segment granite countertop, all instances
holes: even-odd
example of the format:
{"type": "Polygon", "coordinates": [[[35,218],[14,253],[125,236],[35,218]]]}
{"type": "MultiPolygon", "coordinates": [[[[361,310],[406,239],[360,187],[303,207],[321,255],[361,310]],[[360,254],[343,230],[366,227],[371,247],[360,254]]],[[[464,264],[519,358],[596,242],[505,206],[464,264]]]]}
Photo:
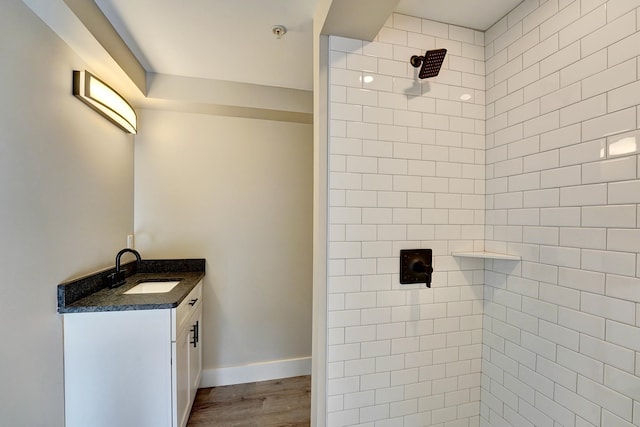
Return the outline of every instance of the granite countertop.
{"type": "Polygon", "coordinates": [[[113,268],[77,279],[59,284],[57,289],[58,293],[58,313],[73,313],[136,310],[165,309],[177,307],[205,275],[205,259],[183,259],[181,260],[143,260],[139,263],[132,262],[122,266],[127,271],[125,284],[115,288],[108,287],[106,277],[114,272],[113,268]],[[150,280],[178,280],[181,282],[168,292],[151,294],[123,294],[140,282],[150,280]]]}

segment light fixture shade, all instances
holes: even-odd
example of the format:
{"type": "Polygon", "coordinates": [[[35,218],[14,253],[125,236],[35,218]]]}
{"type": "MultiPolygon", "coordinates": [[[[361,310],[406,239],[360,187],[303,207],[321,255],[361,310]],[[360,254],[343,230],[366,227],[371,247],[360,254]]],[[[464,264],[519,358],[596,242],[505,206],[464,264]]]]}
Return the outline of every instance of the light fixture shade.
{"type": "Polygon", "coordinates": [[[73,94],[103,116],[126,132],[133,134],[137,134],[137,117],[135,111],[126,100],[108,85],[87,71],[81,71],[73,70],[73,94]]]}

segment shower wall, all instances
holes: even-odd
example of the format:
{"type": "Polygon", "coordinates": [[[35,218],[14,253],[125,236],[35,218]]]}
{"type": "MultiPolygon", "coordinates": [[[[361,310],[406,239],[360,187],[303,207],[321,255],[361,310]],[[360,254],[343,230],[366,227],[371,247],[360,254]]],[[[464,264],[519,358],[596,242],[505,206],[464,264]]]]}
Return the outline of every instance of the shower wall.
{"type": "Polygon", "coordinates": [[[481,422],[482,426],[640,426],[640,242],[640,171],[638,167],[640,104],[640,2],[627,0],[595,1],[527,0],[486,32],[487,116],[486,248],[522,255],[522,262],[487,262],[484,315],[481,422]]]}
{"type": "Polygon", "coordinates": [[[329,216],[328,353],[328,426],[396,427],[433,426],[471,427],[479,425],[484,261],[450,256],[453,251],[482,250],[484,242],[485,175],[485,102],[484,33],[394,13],[372,43],[338,37],[330,37],[329,102],[330,134],[329,216]],[[399,284],[399,250],[432,247],[434,256],[433,287],[399,284]],[[408,59],[435,47],[449,49],[439,77],[419,82],[408,59]]]}

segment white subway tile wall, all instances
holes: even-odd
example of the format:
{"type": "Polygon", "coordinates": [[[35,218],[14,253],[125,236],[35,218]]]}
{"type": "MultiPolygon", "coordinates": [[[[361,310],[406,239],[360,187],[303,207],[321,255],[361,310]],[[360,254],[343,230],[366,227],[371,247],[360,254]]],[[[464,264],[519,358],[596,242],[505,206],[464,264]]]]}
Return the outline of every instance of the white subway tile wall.
{"type": "Polygon", "coordinates": [[[568,426],[579,427],[640,426],[640,33],[640,0],[526,0],[485,32],[393,13],[374,42],[330,37],[330,159],[328,329],[328,426],[387,427],[568,426]],[[433,287],[399,284],[399,249],[432,247],[434,255],[433,287]],[[439,77],[420,81],[408,58],[442,46],[449,50],[439,77]],[[486,250],[521,255],[522,262],[452,258],[451,252],[486,250]]]}
{"type": "MultiPolygon", "coordinates": [[[[468,29],[394,13],[373,43],[338,37],[330,37],[330,190],[329,215],[330,219],[328,321],[329,332],[328,363],[328,426],[382,427],[439,426],[479,427],[481,370],[484,262],[451,257],[451,251],[482,250],[484,241],[485,179],[485,92],[484,33],[468,29]],[[433,248],[434,268],[432,287],[399,284],[399,250],[407,248],[433,248]],[[434,48],[449,49],[439,77],[419,81],[409,58],[434,48]]],[[[520,172],[523,162],[518,158],[519,165],[504,163],[504,175],[520,172]]],[[[514,120],[523,120],[537,111],[523,110],[514,120]]]]}
{"type": "Polygon", "coordinates": [[[486,261],[484,302],[481,407],[480,426],[640,426],[640,278],[640,208],[640,171],[638,163],[640,116],[640,0],[526,0],[486,32],[487,131],[486,140],[486,248],[506,248],[510,253],[523,255],[521,266],[509,269],[495,261],[486,261]]]}

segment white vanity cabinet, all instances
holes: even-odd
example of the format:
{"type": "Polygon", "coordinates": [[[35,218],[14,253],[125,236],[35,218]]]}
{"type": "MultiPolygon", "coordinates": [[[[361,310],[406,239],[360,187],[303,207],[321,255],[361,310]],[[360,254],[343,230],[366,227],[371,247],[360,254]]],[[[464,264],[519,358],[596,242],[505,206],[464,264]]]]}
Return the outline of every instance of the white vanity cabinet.
{"type": "Polygon", "coordinates": [[[200,283],[189,295],[177,309],[176,325],[172,325],[172,331],[176,331],[176,336],[172,343],[172,352],[173,358],[176,362],[175,367],[172,371],[173,383],[177,385],[172,388],[173,398],[173,426],[184,427],[187,423],[189,415],[201,378],[202,369],[201,358],[202,354],[200,341],[202,320],[202,287],[200,283]]]}
{"type": "Polygon", "coordinates": [[[182,427],[186,425],[201,376],[202,283],[200,282],[176,308],[162,309],[69,313],[64,314],[64,347],[65,411],[66,427],[182,427]]]}

